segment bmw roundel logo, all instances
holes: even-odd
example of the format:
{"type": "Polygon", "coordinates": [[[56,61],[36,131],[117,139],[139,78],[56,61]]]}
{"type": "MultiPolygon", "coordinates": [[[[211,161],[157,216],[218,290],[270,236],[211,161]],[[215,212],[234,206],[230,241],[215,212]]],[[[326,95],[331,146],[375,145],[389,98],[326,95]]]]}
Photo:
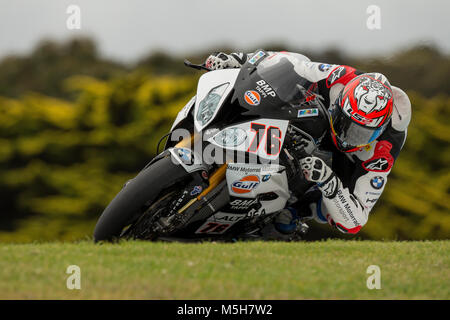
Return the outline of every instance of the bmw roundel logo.
{"type": "Polygon", "coordinates": [[[333,65],[327,64],[322,64],[324,63],[320,64],[318,68],[320,69],[318,70],[325,72],[329,70],[332,66],[333,65]]]}
{"type": "Polygon", "coordinates": [[[384,183],[384,178],[380,176],[375,176],[377,177],[373,177],[370,181],[371,186],[375,189],[381,189],[383,187],[384,183]]]}
{"type": "Polygon", "coordinates": [[[177,151],[178,151],[178,155],[182,162],[186,164],[192,164],[193,162],[193,156],[192,152],[188,149],[184,148],[178,148],[177,151]]]}

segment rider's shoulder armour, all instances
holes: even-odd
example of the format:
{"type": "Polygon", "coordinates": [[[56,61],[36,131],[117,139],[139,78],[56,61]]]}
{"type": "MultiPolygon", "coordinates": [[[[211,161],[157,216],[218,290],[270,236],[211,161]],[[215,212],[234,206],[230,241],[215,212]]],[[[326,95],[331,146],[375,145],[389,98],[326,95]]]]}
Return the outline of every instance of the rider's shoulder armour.
{"type": "Polygon", "coordinates": [[[395,130],[400,131],[406,131],[408,126],[411,119],[412,111],[410,100],[405,92],[399,88],[391,85],[392,89],[394,98],[394,105],[392,117],[392,126],[395,130]]]}

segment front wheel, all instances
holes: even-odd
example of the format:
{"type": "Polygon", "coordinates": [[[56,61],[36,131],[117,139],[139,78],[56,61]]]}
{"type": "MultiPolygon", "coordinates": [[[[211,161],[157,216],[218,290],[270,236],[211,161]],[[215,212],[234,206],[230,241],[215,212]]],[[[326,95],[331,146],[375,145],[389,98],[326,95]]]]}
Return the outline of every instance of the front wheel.
{"type": "Polygon", "coordinates": [[[181,165],[173,164],[170,154],[152,164],[144,169],[121,190],[109,204],[103,212],[98,221],[95,227],[94,234],[94,241],[109,241],[119,237],[125,227],[132,223],[142,215],[142,209],[156,201],[161,192],[180,181],[186,178],[189,174],[185,171],[181,165]]]}

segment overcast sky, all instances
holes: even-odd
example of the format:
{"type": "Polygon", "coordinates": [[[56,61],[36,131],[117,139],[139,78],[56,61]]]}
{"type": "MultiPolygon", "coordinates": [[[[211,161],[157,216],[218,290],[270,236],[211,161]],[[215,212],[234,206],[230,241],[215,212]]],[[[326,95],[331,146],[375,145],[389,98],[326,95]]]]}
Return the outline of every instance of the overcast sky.
{"type": "Polygon", "coordinates": [[[248,48],[263,43],[274,42],[317,50],[332,46],[336,46],[350,53],[359,54],[384,54],[419,43],[434,43],[447,53],[450,53],[450,36],[449,31],[450,1],[446,0],[339,0],[193,0],[24,0],[0,0],[0,57],[12,53],[28,53],[42,38],[65,39],[79,35],[89,35],[96,39],[102,53],[109,57],[128,62],[134,61],[153,50],[160,49],[180,55],[224,44],[237,48],[248,48]],[[81,10],[81,30],[68,30],[65,23],[69,16],[65,11],[70,4],[78,5],[81,10]],[[381,11],[381,30],[370,30],[365,26],[369,15],[366,11],[369,5],[377,5],[381,11]]]}

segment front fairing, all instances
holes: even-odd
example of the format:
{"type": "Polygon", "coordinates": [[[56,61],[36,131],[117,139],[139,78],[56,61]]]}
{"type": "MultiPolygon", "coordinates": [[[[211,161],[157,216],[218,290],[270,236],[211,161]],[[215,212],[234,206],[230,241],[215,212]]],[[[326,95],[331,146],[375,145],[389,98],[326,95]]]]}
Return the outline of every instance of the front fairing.
{"type": "Polygon", "coordinates": [[[273,131],[279,129],[274,137],[280,141],[282,146],[290,123],[309,132],[315,137],[320,137],[324,126],[329,126],[325,115],[326,110],[318,106],[317,99],[306,102],[307,94],[311,94],[314,85],[299,75],[295,70],[296,61],[289,60],[286,55],[270,56],[264,51],[260,50],[254,55],[258,58],[252,58],[239,69],[228,69],[209,72],[203,75],[199,82],[193,115],[196,132],[202,131],[204,140],[225,149],[231,149],[242,152],[252,151],[262,158],[273,160],[279,155],[264,151],[264,145],[271,145],[271,141],[267,141],[267,136],[263,135],[261,139],[261,148],[251,149],[250,146],[255,138],[255,126],[265,126],[267,133],[269,129],[273,131]],[[234,143],[217,143],[230,136],[230,132],[236,134],[234,143]],[[213,94],[210,100],[207,96],[217,90],[220,98],[213,94]],[[207,108],[208,104],[217,104],[216,108],[207,108]],[[202,122],[202,117],[208,120],[202,122]],[[246,137],[243,144],[242,137],[246,137]]]}
{"type": "Polygon", "coordinates": [[[194,118],[194,124],[197,131],[199,132],[205,129],[214,120],[230,94],[233,90],[239,71],[238,69],[226,69],[224,70],[220,70],[209,72],[203,75],[202,76],[199,81],[195,103],[194,118]]]}
{"type": "Polygon", "coordinates": [[[270,56],[265,51],[259,50],[264,53],[259,59],[252,63],[252,59],[243,65],[236,81],[233,96],[231,100],[232,103],[238,102],[246,110],[241,113],[246,116],[254,116],[268,118],[289,120],[298,118],[299,110],[311,107],[312,103],[306,103],[307,98],[314,94],[315,85],[299,75],[295,70],[294,62],[283,55],[277,56],[277,53],[270,56]]]}

